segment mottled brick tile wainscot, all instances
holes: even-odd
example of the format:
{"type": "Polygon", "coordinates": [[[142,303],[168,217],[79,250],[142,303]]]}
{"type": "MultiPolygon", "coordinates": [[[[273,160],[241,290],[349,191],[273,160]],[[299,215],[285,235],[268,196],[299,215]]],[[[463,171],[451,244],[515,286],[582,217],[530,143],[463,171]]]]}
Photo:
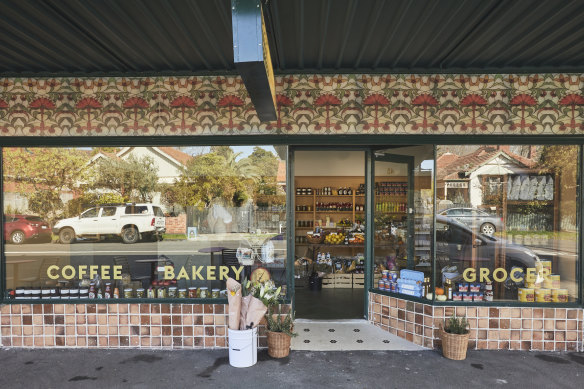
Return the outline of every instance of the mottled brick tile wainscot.
{"type": "MultiPolygon", "coordinates": [[[[1,347],[24,347],[28,348],[43,347],[116,348],[178,349],[187,348],[227,348],[228,305],[222,304],[12,304],[0,306],[1,347]]],[[[259,327],[259,347],[267,347],[265,325],[259,327]]],[[[290,305],[281,305],[279,310],[282,314],[290,311],[290,305]]]]}
{"type": "Polygon", "coordinates": [[[560,351],[584,351],[583,308],[481,307],[472,306],[466,307],[433,306],[370,292],[369,320],[375,325],[404,339],[429,348],[439,348],[441,344],[440,335],[440,327],[444,319],[455,313],[459,316],[467,315],[471,329],[468,345],[474,349],[531,350],[560,351]]]}

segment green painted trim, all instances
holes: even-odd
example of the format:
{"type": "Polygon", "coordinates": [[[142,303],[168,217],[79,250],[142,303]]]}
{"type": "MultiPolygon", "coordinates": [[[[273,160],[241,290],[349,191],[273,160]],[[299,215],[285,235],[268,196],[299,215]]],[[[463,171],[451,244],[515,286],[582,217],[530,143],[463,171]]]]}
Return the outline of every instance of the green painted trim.
{"type": "Polygon", "coordinates": [[[16,147],[20,146],[41,147],[85,147],[89,145],[93,147],[106,146],[169,146],[202,145],[208,146],[219,145],[279,145],[302,146],[313,149],[331,148],[335,147],[353,150],[358,147],[372,147],[379,148],[378,144],[404,145],[419,144],[447,145],[458,144],[464,145],[500,144],[503,138],[506,144],[520,145],[525,144],[556,144],[560,145],[567,144],[571,145],[584,143],[584,135],[479,135],[352,135],[281,135],[251,135],[231,136],[217,135],[183,136],[91,136],[84,137],[74,136],[36,137],[16,137],[4,136],[0,137],[0,147],[16,147]]]}
{"type": "Polygon", "coordinates": [[[497,301],[489,302],[485,301],[478,303],[470,303],[449,301],[443,302],[437,301],[432,305],[439,306],[478,306],[476,307],[485,306],[492,306],[513,307],[536,308],[582,308],[580,304],[576,302],[570,303],[527,303],[516,301],[497,301]]]}
{"type": "MultiPolygon", "coordinates": [[[[4,225],[3,221],[0,225],[0,237],[1,241],[0,248],[1,249],[0,256],[0,301],[3,301],[5,298],[5,292],[7,284],[6,280],[6,265],[5,248],[6,242],[4,238],[4,225]]],[[[4,203],[3,201],[4,197],[3,182],[4,184],[3,163],[3,150],[0,146],[0,214],[4,217],[4,203]]]]}
{"type": "Polygon", "coordinates": [[[370,291],[371,293],[375,293],[381,295],[398,298],[403,300],[432,305],[432,301],[422,298],[400,294],[400,293],[384,291],[376,289],[371,289],[370,291]]]}
{"type": "MultiPolygon", "coordinates": [[[[6,299],[0,300],[0,305],[38,304],[82,304],[86,305],[93,304],[165,304],[216,304],[227,305],[229,301],[225,298],[220,298],[216,299],[210,298],[201,299],[199,298],[195,299],[187,298],[182,299],[176,298],[171,299],[167,298],[163,299],[143,299],[133,298],[131,299],[121,298],[119,299],[68,299],[64,300],[58,299],[36,299],[26,300],[6,299]]],[[[280,304],[290,304],[291,300],[287,298],[281,299],[280,304]]]]}
{"type": "Polygon", "coordinates": [[[584,306],[584,256],[583,252],[584,246],[584,234],[581,232],[584,225],[584,197],[583,193],[584,175],[584,146],[580,144],[578,181],[577,186],[578,190],[577,192],[579,207],[576,211],[580,213],[577,218],[579,222],[578,229],[580,236],[578,247],[578,252],[579,256],[576,262],[577,279],[579,279],[579,289],[580,293],[579,298],[580,305],[584,306]]]}
{"type": "MultiPolygon", "coordinates": [[[[433,145],[433,156],[434,160],[433,165],[433,204],[432,227],[431,254],[432,268],[431,282],[432,284],[432,291],[435,291],[436,285],[436,251],[435,247],[436,237],[436,232],[435,225],[436,227],[437,201],[436,189],[437,173],[437,165],[436,161],[437,157],[437,145],[433,145]]],[[[434,292],[432,294],[432,303],[434,303],[436,296],[434,292]]]]}
{"type": "Polygon", "coordinates": [[[154,303],[166,304],[227,304],[227,298],[222,298],[214,299],[210,298],[200,299],[180,298],[148,299],[146,298],[142,299],[134,298],[130,299],[126,298],[114,299],[78,299],[67,299],[63,300],[59,299],[33,299],[27,300],[5,299],[0,302],[0,304],[14,305],[23,304],[156,304],[154,303]]]}
{"type": "Polygon", "coordinates": [[[384,75],[388,74],[393,75],[432,75],[436,74],[445,75],[483,75],[487,74],[491,75],[532,74],[553,74],[557,73],[566,74],[580,74],[584,72],[584,67],[578,66],[567,66],[565,67],[516,67],[494,68],[429,68],[431,69],[423,68],[382,68],[370,69],[356,68],[314,69],[310,68],[296,69],[287,69],[275,68],[274,72],[276,76],[296,75],[303,75],[307,74],[312,75],[346,75],[357,74],[384,75]]]}
{"type": "Polygon", "coordinates": [[[294,150],[288,146],[287,153],[286,189],[286,224],[287,254],[286,270],[287,286],[287,298],[292,300],[292,311],[295,311],[295,269],[294,265],[295,259],[295,220],[294,215],[295,203],[294,172],[294,150]]]}
{"type": "MultiPolygon", "coordinates": [[[[370,149],[365,152],[365,207],[365,238],[365,246],[366,250],[365,255],[365,265],[364,290],[368,291],[373,288],[374,256],[373,240],[374,232],[374,173],[374,156],[373,151],[370,149]]],[[[367,320],[368,316],[369,293],[364,293],[364,316],[367,320]]]]}
{"type": "Polygon", "coordinates": [[[479,303],[471,302],[472,303],[465,302],[445,301],[447,302],[434,301],[401,294],[373,289],[369,292],[397,298],[403,300],[421,303],[434,306],[463,306],[480,307],[484,306],[495,307],[513,307],[536,308],[573,308],[578,309],[582,306],[576,302],[572,303],[526,303],[515,301],[496,301],[490,302],[484,301],[479,303]]]}

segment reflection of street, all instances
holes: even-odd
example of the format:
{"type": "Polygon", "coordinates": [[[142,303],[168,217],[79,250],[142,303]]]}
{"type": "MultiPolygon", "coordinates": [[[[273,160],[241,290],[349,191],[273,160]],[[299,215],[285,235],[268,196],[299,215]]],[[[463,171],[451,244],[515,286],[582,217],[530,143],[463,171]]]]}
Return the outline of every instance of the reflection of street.
{"type": "Polygon", "coordinates": [[[576,275],[578,255],[578,250],[576,240],[556,240],[547,245],[522,245],[527,247],[537,254],[540,260],[548,260],[552,262],[552,272],[561,275],[562,287],[569,290],[570,295],[577,296],[577,284],[576,275]]]}
{"type": "MultiPolygon", "coordinates": [[[[14,245],[6,245],[6,255],[49,255],[53,254],[66,255],[84,255],[101,254],[124,255],[132,255],[151,254],[155,253],[168,255],[171,254],[197,254],[200,249],[215,246],[221,246],[231,248],[237,248],[240,246],[249,247],[239,239],[230,239],[220,240],[216,239],[210,240],[165,240],[161,242],[141,242],[129,245],[119,242],[103,242],[81,241],[70,245],[55,243],[49,243],[14,245]]],[[[277,255],[281,257],[283,249],[285,252],[285,240],[274,240],[277,255]]]]}
{"type": "MultiPolygon", "coordinates": [[[[164,255],[173,262],[175,269],[179,269],[184,266],[212,266],[210,253],[204,253],[205,249],[215,246],[236,249],[242,245],[239,234],[232,234],[218,239],[204,239],[192,241],[186,240],[167,240],[160,242],[142,242],[130,245],[119,242],[101,242],[81,241],[70,245],[49,243],[45,244],[6,245],[6,258],[10,261],[25,259],[35,259],[34,263],[22,264],[19,269],[19,278],[38,274],[42,259],[50,257],[59,257],[59,266],[71,265],[75,267],[82,265],[113,265],[113,258],[117,256],[125,256],[128,260],[133,278],[137,279],[151,275],[151,264],[136,262],[140,260],[157,258],[164,255]],[[232,239],[224,239],[228,237],[232,239]]],[[[285,240],[274,240],[276,262],[285,263],[286,251],[285,240]]],[[[192,282],[181,280],[179,287],[198,286],[219,287],[217,283],[212,284],[206,281],[197,280],[192,282]]],[[[221,253],[215,253],[215,265],[221,265],[221,253]]],[[[14,270],[8,266],[8,277],[13,276],[14,270]]],[[[8,285],[12,288],[18,285],[8,285]]]]}

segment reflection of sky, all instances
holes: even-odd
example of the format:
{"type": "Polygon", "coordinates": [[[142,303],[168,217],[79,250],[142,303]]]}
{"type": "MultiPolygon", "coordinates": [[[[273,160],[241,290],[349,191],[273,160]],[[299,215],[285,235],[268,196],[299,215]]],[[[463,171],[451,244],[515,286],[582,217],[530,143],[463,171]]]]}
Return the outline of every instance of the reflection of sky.
{"type": "MultiPolygon", "coordinates": [[[[230,146],[232,150],[236,153],[241,153],[236,160],[240,160],[240,159],[248,157],[253,152],[255,145],[253,146],[230,146]]],[[[191,147],[187,147],[183,148],[183,151],[189,154],[194,155],[198,155],[210,152],[210,146],[193,146],[191,147]]],[[[266,146],[256,146],[272,153],[277,157],[277,154],[273,146],[270,145],[266,146]]]]}
{"type": "MultiPolygon", "coordinates": [[[[236,159],[238,160],[247,157],[252,153],[255,146],[231,146],[235,153],[241,152],[242,154],[236,159]]],[[[277,154],[273,146],[269,145],[270,146],[256,146],[272,153],[276,156],[277,156],[277,154]]]]}
{"type": "Polygon", "coordinates": [[[433,170],[434,164],[434,160],[425,160],[421,163],[420,168],[421,166],[421,170],[433,170]]]}

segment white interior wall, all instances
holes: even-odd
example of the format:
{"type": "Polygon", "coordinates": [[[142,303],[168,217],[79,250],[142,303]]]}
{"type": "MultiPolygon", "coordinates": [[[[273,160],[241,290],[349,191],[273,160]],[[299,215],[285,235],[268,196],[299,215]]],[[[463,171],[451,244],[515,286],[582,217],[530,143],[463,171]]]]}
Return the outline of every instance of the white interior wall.
{"type": "MultiPolygon", "coordinates": [[[[295,176],[360,176],[364,175],[365,169],[365,151],[330,150],[324,151],[319,150],[315,151],[295,151],[295,176]]],[[[403,147],[384,150],[387,153],[399,155],[410,155],[414,156],[414,168],[419,169],[422,162],[433,159],[433,145],[417,146],[403,147]]],[[[406,165],[386,162],[376,162],[376,176],[406,176],[406,165]],[[392,173],[388,174],[387,168],[391,169],[392,173]]],[[[428,163],[423,169],[433,168],[433,163],[428,163]]]]}
{"type": "Polygon", "coordinates": [[[348,151],[344,150],[324,151],[295,151],[295,165],[294,167],[296,176],[363,176],[365,173],[365,151],[348,151]]]}

